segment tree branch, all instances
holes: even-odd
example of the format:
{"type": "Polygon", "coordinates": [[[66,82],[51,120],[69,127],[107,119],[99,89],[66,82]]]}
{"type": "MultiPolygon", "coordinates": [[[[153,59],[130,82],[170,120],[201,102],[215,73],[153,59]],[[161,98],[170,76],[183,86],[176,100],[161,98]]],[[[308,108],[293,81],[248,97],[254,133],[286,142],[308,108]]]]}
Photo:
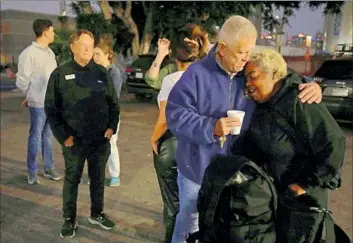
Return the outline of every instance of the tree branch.
{"type": "Polygon", "coordinates": [[[199,17],[200,20],[203,21],[207,21],[209,19],[210,15],[210,13],[208,12],[202,12],[199,17]]]}
{"type": "Polygon", "coordinates": [[[78,3],[81,8],[82,12],[85,14],[93,14],[93,10],[89,1],[79,1],[78,3]]]}
{"type": "Polygon", "coordinates": [[[111,5],[113,9],[113,11],[116,16],[117,17],[121,20],[122,20],[125,26],[129,28],[129,24],[127,20],[124,15],[125,10],[124,9],[121,3],[122,2],[113,2],[111,5]]]}
{"type": "Polygon", "coordinates": [[[98,3],[100,7],[101,11],[103,14],[105,20],[110,21],[111,21],[112,17],[111,8],[107,0],[101,0],[103,1],[98,1],[98,3]]]}
{"type": "Polygon", "coordinates": [[[132,7],[132,3],[131,0],[128,0],[126,3],[126,5],[124,15],[126,18],[130,18],[131,16],[132,7]]]}
{"type": "Polygon", "coordinates": [[[142,4],[142,6],[144,10],[144,11],[146,15],[149,10],[149,7],[147,6],[147,2],[143,1],[141,2],[142,4]]]}

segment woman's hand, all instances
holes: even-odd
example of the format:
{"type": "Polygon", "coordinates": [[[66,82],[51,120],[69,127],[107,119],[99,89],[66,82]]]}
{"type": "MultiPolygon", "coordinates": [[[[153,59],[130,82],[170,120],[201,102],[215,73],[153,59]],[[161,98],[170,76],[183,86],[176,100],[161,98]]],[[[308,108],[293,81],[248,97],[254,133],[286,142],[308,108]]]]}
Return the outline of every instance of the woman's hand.
{"type": "Polygon", "coordinates": [[[297,197],[301,195],[306,194],[306,192],[300,185],[296,184],[293,184],[289,185],[290,192],[291,190],[295,195],[297,197]]]}
{"type": "Polygon", "coordinates": [[[151,142],[152,148],[155,154],[158,155],[158,141],[153,141],[151,138],[151,142]]]}
{"type": "Polygon", "coordinates": [[[75,137],[71,136],[69,137],[64,141],[64,145],[69,148],[73,146],[74,144],[74,138],[75,137]]]}
{"type": "MultiPolygon", "coordinates": [[[[187,44],[195,46],[193,47],[195,48],[200,48],[200,47],[199,43],[195,40],[190,39],[186,37],[185,39],[184,37],[184,40],[187,44]]],[[[205,46],[205,50],[207,54],[208,53],[212,47],[212,45],[209,41],[207,37],[206,37],[204,41],[203,46],[205,46]]]]}
{"type": "Polygon", "coordinates": [[[167,56],[169,54],[170,50],[170,42],[168,39],[164,38],[163,38],[158,40],[158,54],[165,56],[167,56]]]}

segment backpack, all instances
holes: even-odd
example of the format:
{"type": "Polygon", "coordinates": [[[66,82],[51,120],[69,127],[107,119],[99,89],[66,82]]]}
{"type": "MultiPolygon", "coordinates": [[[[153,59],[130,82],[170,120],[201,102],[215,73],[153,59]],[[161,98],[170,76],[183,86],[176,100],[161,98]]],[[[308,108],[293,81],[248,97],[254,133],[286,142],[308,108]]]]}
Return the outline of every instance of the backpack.
{"type": "Polygon", "coordinates": [[[270,243],[276,241],[275,223],[277,204],[277,195],[272,178],[265,173],[262,169],[253,162],[242,156],[227,156],[217,155],[206,170],[199,194],[198,201],[199,223],[199,232],[190,236],[190,242],[197,242],[196,238],[203,243],[214,243],[218,242],[227,243],[270,243]]]}

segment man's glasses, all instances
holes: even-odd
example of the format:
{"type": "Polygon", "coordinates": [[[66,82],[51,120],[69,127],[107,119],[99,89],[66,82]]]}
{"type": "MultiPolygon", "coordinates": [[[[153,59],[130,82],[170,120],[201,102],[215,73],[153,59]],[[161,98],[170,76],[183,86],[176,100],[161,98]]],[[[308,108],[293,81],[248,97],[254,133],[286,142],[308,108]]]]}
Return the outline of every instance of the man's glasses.
{"type": "Polygon", "coordinates": [[[250,94],[247,88],[245,87],[244,91],[243,92],[243,97],[246,99],[251,99],[251,98],[250,94]]]}

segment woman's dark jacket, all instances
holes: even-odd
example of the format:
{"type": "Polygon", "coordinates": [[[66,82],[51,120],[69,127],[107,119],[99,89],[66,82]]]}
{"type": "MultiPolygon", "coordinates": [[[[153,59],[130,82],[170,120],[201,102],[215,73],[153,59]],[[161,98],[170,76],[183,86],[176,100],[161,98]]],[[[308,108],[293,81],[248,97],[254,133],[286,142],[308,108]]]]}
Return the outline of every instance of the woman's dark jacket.
{"type": "Polygon", "coordinates": [[[233,152],[242,154],[252,160],[265,165],[269,173],[274,177],[279,193],[293,183],[297,183],[306,189],[315,187],[328,188],[333,188],[337,186],[330,183],[334,183],[344,160],[345,142],[345,137],[339,126],[330,114],[324,104],[312,104],[302,103],[298,97],[299,92],[298,87],[298,83],[302,83],[299,75],[293,73],[288,75],[281,81],[281,89],[269,101],[258,105],[252,117],[250,127],[242,138],[237,142],[241,144],[235,144],[233,152]]]}

